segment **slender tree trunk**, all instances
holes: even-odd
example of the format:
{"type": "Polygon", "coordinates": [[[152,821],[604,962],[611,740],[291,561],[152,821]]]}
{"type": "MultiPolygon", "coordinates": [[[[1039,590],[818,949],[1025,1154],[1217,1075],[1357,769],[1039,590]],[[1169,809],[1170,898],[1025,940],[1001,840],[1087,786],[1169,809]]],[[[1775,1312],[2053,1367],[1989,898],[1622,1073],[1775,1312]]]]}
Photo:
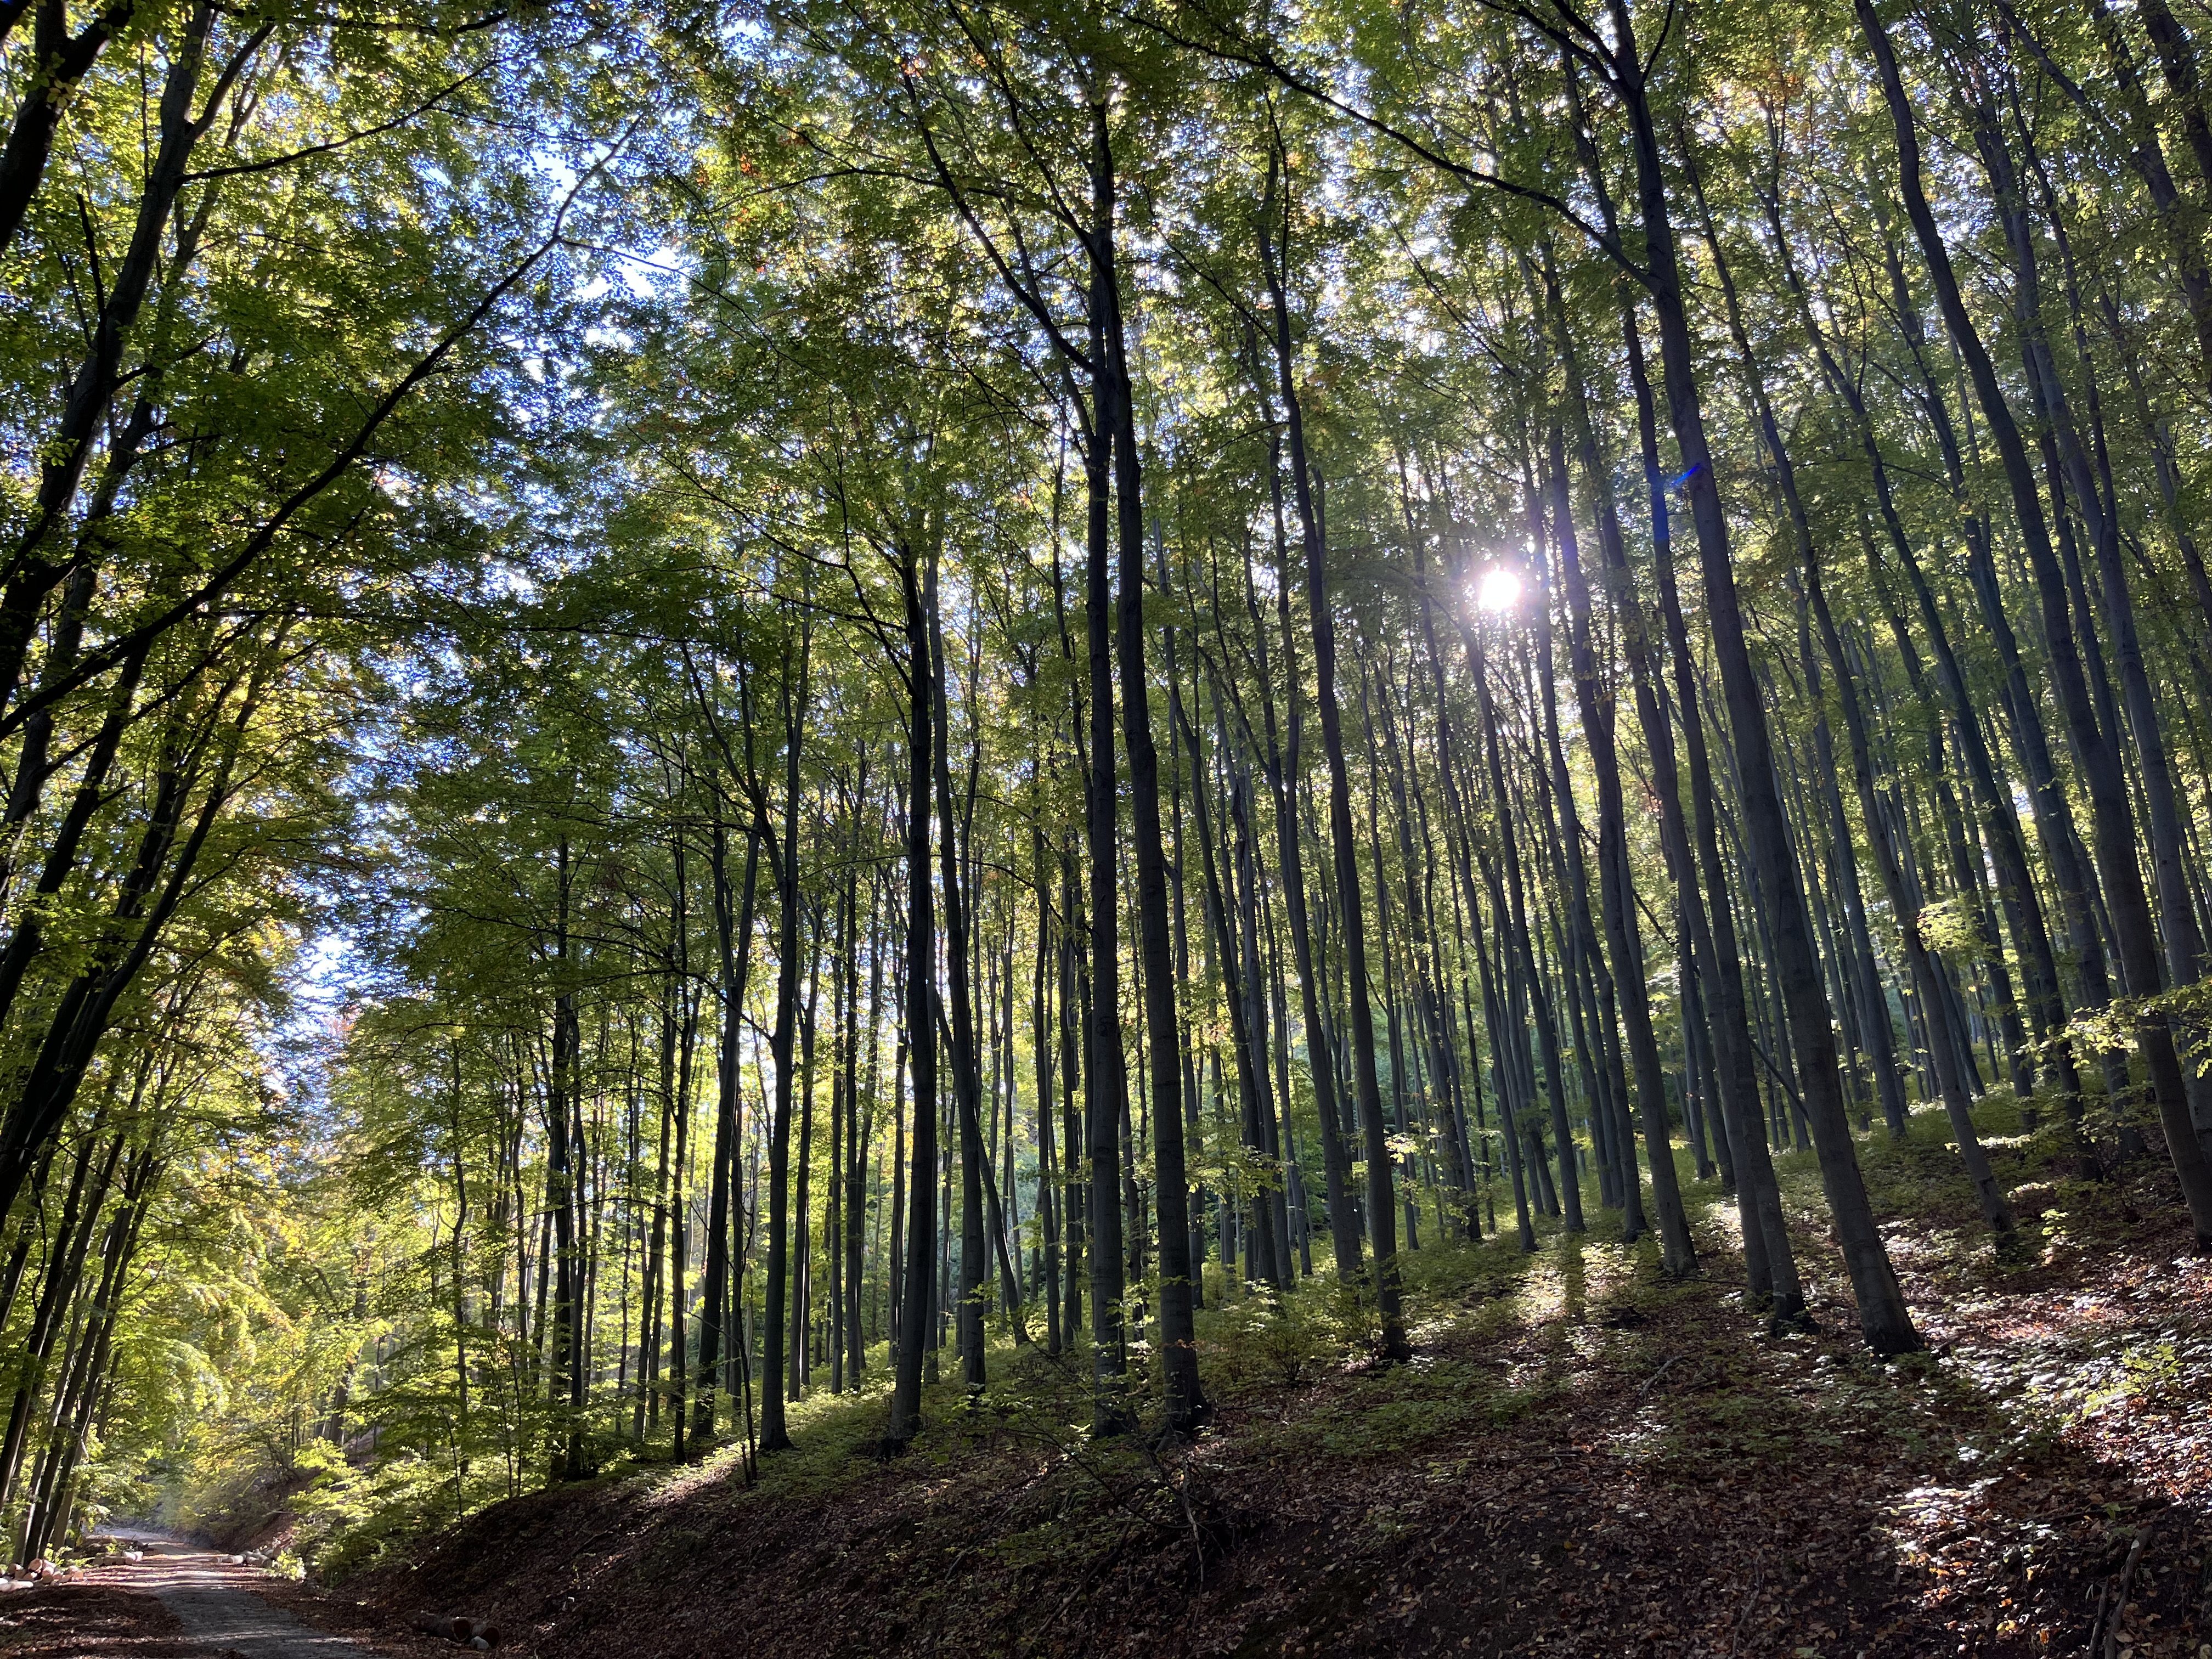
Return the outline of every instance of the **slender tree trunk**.
{"type": "Polygon", "coordinates": [[[935,724],[931,702],[931,635],[916,556],[909,552],[898,567],[906,617],[905,674],[908,701],[905,865],[908,906],[904,962],[904,1045],[913,1081],[913,1129],[907,1159],[911,1184],[905,1219],[908,1226],[893,1363],[894,1384],[885,1446],[895,1451],[908,1445],[921,1427],[921,1394],[932,1317],[932,1285],[937,1227],[935,1209],[937,1061],[933,1005],[935,930],[930,836],[935,724]]]}
{"type": "MultiPolygon", "coordinates": [[[[811,690],[811,617],[801,623],[798,660],[787,663],[781,694],[785,730],[783,796],[781,833],[768,842],[778,890],[778,989],[771,1052],[776,1073],[769,1134],[769,1217],[761,1382],[761,1450],[787,1449],[791,1444],[786,1418],[785,1334],[791,1303],[791,1146],[794,1093],[798,1087],[801,973],[800,813],[801,753],[811,690]]],[[[900,1437],[895,1401],[893,1438],[900,1437]]]]}
{"type": "Polygon", "coordinates": [[[1921,1346],[1873,1216],[1850,1136],[1834,1039],[1788,825],[1774,788],[1771,743],[1744,631],[1724,512],[1705,432],[1693,338],[1680,284],[1678,255],[1666,200],[1667,179],[1626,0],[1610,0],[1615,36],[1610,56],[1632,131],[1651,297],[1659,324],[1665,385],[1699,550],[1711,637],[1741,763],[1742,810],[1759,860],[1761,889],[1777,944],[1776,966],[1828,1202],[1857,1298],[1863,1333],[1875,1352],[1887,1355],[1921,1346]]]}
{"type": "Polygon", "coordinates": [[[759,836],[748,834],[742,885],[733,900],[729,878],[726,828],[718,817],[713,825],[710,858],[720,972],[720,1028],[717,1059],[717,1104],[709,1181],[696,1376],[688,1442],[696,1456],[712,1445],[717,1431],[718,1378],[723,1356],[726,1310],[731,1280],[730,1248],[732,1192],[738,1161],[739,1050],[745,982],[749,964],[759,853],[759,836]]]}
{"type": "Polygon", "coordinates": [[[1140,464],[1115,258],[1114,160],[1103,104],[1092,109],[1094,289],[1108,302],[1099,369],[1111,391],[1119,557],[1117,616],[1122,735],[1128,762],[1139,928],[1158,1228],[1160,1344],[1166,1425],[1170,1434],[1188,1434],[1209,1411],[1200,1382],[1193,1316],[1188,1186],[1182,1133],[1183,1036],[1176,1006],[1157,757],[1145,671],[1143,601],[1145,536],[1140,464]]]}
{"type": "Polygon", "coordinates": [[[1328,781],[1328,797],[1335,878],[1346,971],[1352,1068],[1359,1121],[1367,1164],[1366,1222],[1375,1254],[1374,1288],[1382,1325],[1381,1352],[1389,1360],[1410,1358],[1401,1304],[1395,1212],[1388,1131],[1381,1099],[1357,844],[1336,682],[1336,635],[1328,586],[1325,544],[1316,509],[1295,375],[1291,317],[1272,242],[1263,233],[1261,251],[1276,317],[1275,351],[1295,502],[1304,538],[1317,699],[1328,781]]]}

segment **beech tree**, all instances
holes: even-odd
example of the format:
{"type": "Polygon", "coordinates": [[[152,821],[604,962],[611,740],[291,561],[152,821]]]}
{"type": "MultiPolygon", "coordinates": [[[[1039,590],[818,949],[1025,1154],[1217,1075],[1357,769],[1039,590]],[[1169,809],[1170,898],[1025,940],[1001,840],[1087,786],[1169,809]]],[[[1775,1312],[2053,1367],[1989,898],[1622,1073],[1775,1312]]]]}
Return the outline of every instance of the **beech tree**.
{"type": "Polygon", "coordinates": [[[1861,1158],[1931,1127],[1996,1252],[2034,1231],[2001,1148],[2039,1135],[2088,1181],[2137,1161],[2212,1246],[2205,958],[2212,591],[2202,551],[2211,153],[2193,21],[2165,5],[1494,0],[1429,12],[775,2],[742,22],[678,9],[419,9],[406,21],[192,3],[0,8],[5,492],[0,492],[0,1511],[27,1560],[144,1478],[156,1444],[261,1443],[292,1469],[363,1470],[441,1516],[643,1457],[760,1463],[807,1439],[821,1398],[883,1390],[881,1451],[904,1452],[1049,1361],[1078,1373],[1090,1432],[1158,1447],[1209,1431],[1220,1331],[1325,1308],[1348,1353],[1398,1365],[1424,1340],[1407,1299],[1473,1251],[1540,1253],[1589,1233],[1653,1277],[1739,1284],[1764,1324],[1802,1328],[1833,1286],[1784,1188],[1816,1177],[1865,1345],[1884,1358],[1921,1345],[1861,1158]]]}

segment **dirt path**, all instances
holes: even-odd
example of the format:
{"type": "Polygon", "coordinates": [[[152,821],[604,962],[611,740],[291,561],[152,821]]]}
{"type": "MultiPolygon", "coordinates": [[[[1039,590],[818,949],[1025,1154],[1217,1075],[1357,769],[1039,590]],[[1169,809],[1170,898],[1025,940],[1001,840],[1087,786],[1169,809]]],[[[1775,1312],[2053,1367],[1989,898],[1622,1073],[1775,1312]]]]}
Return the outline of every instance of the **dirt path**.
{"type": "Polygon", "coordinates": [[[268,1581],[256,1569],[230,1565],[228,1558],[177,1542],[143,1540],[144,1560],[132,1565],[100,1568],[85,1577],[90,1581],[155,1596],[179,1625],[179,1637],[185,1651],[210,1659],[368,1659],[372,1650],[349,1638],[322,1633],[264,1599],[257,1588],[268,1581]]]}

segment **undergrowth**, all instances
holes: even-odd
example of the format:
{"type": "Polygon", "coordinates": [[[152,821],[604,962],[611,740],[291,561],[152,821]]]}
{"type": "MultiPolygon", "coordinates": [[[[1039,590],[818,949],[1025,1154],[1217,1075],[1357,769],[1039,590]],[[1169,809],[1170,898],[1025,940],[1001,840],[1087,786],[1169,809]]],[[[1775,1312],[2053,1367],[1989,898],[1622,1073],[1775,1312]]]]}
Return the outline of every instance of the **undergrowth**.
{"type": "MultiPolygon", "coordinates": [[[[1397,1262],[1415,1362],[1394,1367],[1375,1362],[1377,1323],[1370,1292],[1338,1284],[1324,1237],[1316,1238],[1315,1275],[1279,1290],[1239,1282],[1210,1262],[1196,1327],[1205,1389],[1250,1455],[1389,1461],[1445,1439],[1510,1425],[1605,1383],[1607,1370],[1707,1379],[1711,1386],[1638,1443],[1661,1461],[1761,1457],[1789,1444],[1842,1449],[1871,1434],[1919,1447],[1951,1431],[1926,1421],[1915,1400],[1957,1394],[1944,1360],[1822,1362],[1813,1403],[1778,1417],[1771,1402],[1728,1392],[1729,1351],[1673,1341],[1674,1311],[1740,1273],[1735,1202],[1716,1179],[1698,1180],[1687,1147],[1677,1147],[1678,1172],[1699,1246],[1703,1285],[1667,1282],[1652,1237],[1622,1243],[1616,1213],[1601,1210],[1585,1159],[1586,1232],[1568,1234],[1556,1218],[1539,1218],[1535,1251],[1522,1252],[1510,1227],[1476,1241],[1438,1242],[1434,1228],[1397,1262]]],[[[2020,1215],[2020,1239],[2002,1249],[1982,1226],[1940,1109],[1915,1110],[1900,1141],[1877,1122],[1857,1137],[1861,1170],[1909,1291],[1936,1276],[1999,1283],[2035,1272],[2088,1242],[2075,1239],[2079,1212],[2106,1189],[2081,1176],[2066,1129],[2053,1111],[2026,1133],[2017,1103],[1995,1096],[1978,1103],[1976,1118],[2020,1215]]],[[[1001,1324],[988,1338],[988,1389],[972,1395],[951,1376],[925,1388],[926,1431],[903,1455],[915,1474],[958,1468],[984,1448],[1030,1457],[1055,1479],[1120,1490],[1170,1486],[1148,1425],[1133,1436],[1094,1440],[1088,1342],[1045,1353],[1042,1320],[1032,1310],[1026,1343],[1001,1324]]],[[[638,1447],[613,1448],[597,1484],[616,1483],[648,1510],[714,1487],[747,1504],[833,1503],[875,1468],[888,1408],[888,1350],[877,1343],[858,1389],[839,1395],[819,1390],[786,1407],[793,1448],[750,1462],[727,1439],[699,1462],[673,1466],[638,1447]]],[[[365,1470],[342,1465],[311,1471],[295,1547],[329,1581],[421,1552],[428,1535],[455,1521],[452,1472],[401,1457],[365,1470]]],[[[2068,1416],[2194,1375],[2172,1342],[2115,1346],[2111,1364],[2089,1379],[2014,1378],[2001,1389],[2009,1426],[1987,1438],[2027,1446],[2057,1434],[2068,1416]]],[[[1834,1326],[1852,1317],[1812,1152],[1784,1149],[1775,1162],[1816,1316],[1834,1326]]],[[[1140,1409],[1156,1393],[1143,1286],[1130,1299],[1129,1397],[1140,1409]]],[[[1759,1322],[1739,1292],[1722,1291],[1752,1333],[1759,1322]]]]}

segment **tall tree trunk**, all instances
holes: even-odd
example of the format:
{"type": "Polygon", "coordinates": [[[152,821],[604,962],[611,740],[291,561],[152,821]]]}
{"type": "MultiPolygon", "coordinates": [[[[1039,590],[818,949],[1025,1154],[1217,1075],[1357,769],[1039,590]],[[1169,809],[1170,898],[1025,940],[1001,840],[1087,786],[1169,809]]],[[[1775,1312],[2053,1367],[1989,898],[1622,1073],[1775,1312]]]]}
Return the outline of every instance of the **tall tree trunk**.
{"type": "Polygon", "coordinates": [[[1326,568],[1326,546],[1316,509],[1296,378],[1287,300],[1270,232],[1262,230],[1261,253],[1275,314],[1275,353],[1296,507],[1304,539],[1318,707],[1328,778],[1328,807],[1334,872],[1347,977],[1352,1058],[1358,1117],[1367,1164],[1366,1222],[1375,1255],[1374,1288],[1381,1322],[1381,1353],[1389,1360],[1410,1358],[1401,1308],[1389,1135],[1381,1099],[1367,957],[1364,906],[1358,871],[1358,851],[1336,680],[1336,638],[1326,568]]]}
{"type": "MultiPolygon", "coordinates": [[[[791,1445],[786,1417],[785,1333],[791,1302],[791,1145],[795,1090],[799,1086],[801,949],[800,835],[801,757],[811,690],[811,617],[801,623],[798,661],[787,660],[781,693],[785,733],[782,815],[780,833],[763,832],[779,892],[777,1009],[770,1042],[775,1079],[769,1133],[769,1213],[761,1382],[761,1450],[783,1450],[791,1445]]],[[[763,800],[756,806],[764,824],[767,817],[763,800]]],[[[899,1419],[894,1403],[894,1438],[899,1419]]]]}
{"type": "Polygon", "coordinates": [[[710,1170],[695,1393],[687,1441],[696,1456],[711,1446],[717,1432],[718,1379],[725,1338],[725,1308],[731,1282],[730,1247],[732,1195],[738,1152],[738,1086],[744,996],[750,963],[760,840],[758,834],[748,833],[742,885],[734,899],[729,879],[727,830],[718,815],[712,827],[710,860],[720,975],[720,1027],[717,1058],[717,1104],[710,1170]]]}
{"type": "Polygon", "coordinates": [[[1105,105],[1091,107],[1094,289],[1107,304],[1099,371],[1110,390],[1119,556],[1117,623],[1122,735],[1128,763],[1139,927],[1158,1227],[1160,1349],[1167,1431],[1187,1434],[1202,1421],[1208,1409],[1200,1382],[1193,1314],[1188,1188],[1182,1124],[1185,1051],[1176,1006],[1156,745],[1152,736],[1145,665],[1143,600],[1146,526],[1132,380],[1127,363],[1114,229],[1115,180],[1105,105]]]}
{"type": "Polygon", "coordinates": [[[1666,198],[1667,181],[1639,52],[1624,0],[1609,0],[1615,37],[1608,55],[1631,126],[1651,300],[1659,325],[1665,386],[1699,551],[1712,641],[1741,765],[1741,808],[1758,859],[1760,886],[1776,945],[1775,963],[1826,1195],[1857,1299],[1863,1334],[1875,1352],[1886,1355],[1921,1346],[1875,1220],[1851,1139],[1835,1042],[1788,824],[1774,787],[1771,744],[1735,586],[1727,523],[1706,435],[1692,334],[1680,287],[1678,253],[1666,198]]]}
{"type": "Polygon", "coordinates": [[[1600,693],[1590,623],[1590,600],[1572,519],[1562,429],[1555,421],[1550,427],[1548,462],[1553,500],[1552,539],[1559,554],[1569,601],[1571,660],[1584,738],[1590,749],[1599,799],[1599,856],[1602,912],[1638,1093],[1638,1110],[1651,1170],[1653,1205],[1660,1231],[1663,1270],[1674,1278],[1693,1277],[1698,1268],[1674,1163],[1662,1066],[1650,1016],[1647,976],[1627,860],[1626,818],[1610,702],[1600,693]]]}
{"type": "Polygon", "coordinates": [[[930,830],[934,776],[931,633],[916,555],[909,550],[897,566],[906,621],[905,678],[908,698],[908,787],[905,817],[905,867],[908,906],[903,969],[905,1000],[903,1044],[913,1081],[913,1126],[907,1160],[912,1188],[906,1206],[907,1231],[893,1361],[894,1385],[885,1447],[896,1451],[908,1445],[921,1427],[921,1394],[932,1317],[932,1285],[937,1224],[935,1209],[937,1073],[933,1006],[935,932],[930,830]]]}

